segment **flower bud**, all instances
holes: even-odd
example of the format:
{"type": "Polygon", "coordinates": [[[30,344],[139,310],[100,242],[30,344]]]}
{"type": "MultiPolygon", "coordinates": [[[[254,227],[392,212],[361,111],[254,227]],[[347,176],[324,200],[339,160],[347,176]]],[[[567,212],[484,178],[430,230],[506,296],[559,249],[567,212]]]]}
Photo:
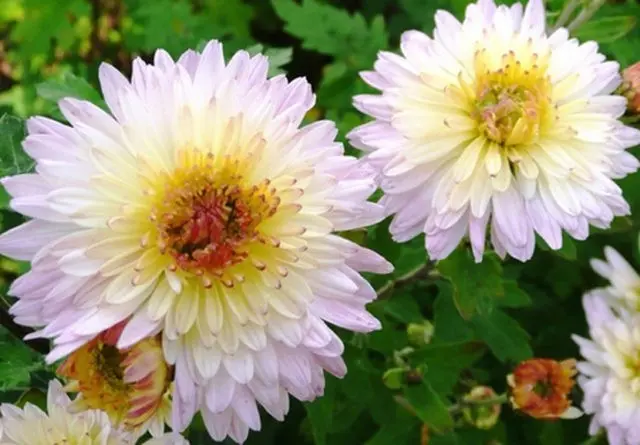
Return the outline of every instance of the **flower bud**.
{"type": "Polygon", "coordinates": [[[501,403],[491,404],[477,404],[471,403],[492,399],[498,396],[492,388],[485,386],[476,386],[467,394],[463,398],[464,405],[462,411],[464,418],[469,424],[479,429],[491,429],[498,422],[501,410],[501,403]]]}
{"type": "Polygon", "coordinates": [[[640,62],[638,62],[633,65],[625,69],[622,74],[623,79],[622,84],[619,90],[620,94],[626,97],[628,101],[627,108],[632,113],[640,113],[640,62]]]}
{"type": "Polygon", "coordinates": [[[407,327],[407,332],[409,343],[417,347],[423,346],[430,343],[434,333],[434,327],[432,323],[426,320],[421,323],[410,323],[407,327]]]}
{"type": "Polygon", "coordinates": [[[402,368],[391,368],[386,371],[383,375],[382,379],[385,386],[390,389],[394,390],[399,389],[403,387],[406,381],[406,374],[407,370],[402,368]]]}
{"type": "Polygon", "coordinates": [[[538,419],[575,418],[580,417],[583,413],[578,409],[571,406],[569,395],[575,383],[574,378],[576,372],[576,361],[572,359],[560,362],[549,359],[532,359],[520,363],[507,378],[508,383],[511,388],[511,403],[514,408],[528,415],[538,419]]]}

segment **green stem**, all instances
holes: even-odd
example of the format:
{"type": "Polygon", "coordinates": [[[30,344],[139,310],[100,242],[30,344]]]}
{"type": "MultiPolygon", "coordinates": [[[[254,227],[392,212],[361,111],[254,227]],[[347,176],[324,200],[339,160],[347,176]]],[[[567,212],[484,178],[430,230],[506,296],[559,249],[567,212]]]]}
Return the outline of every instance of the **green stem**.
{"type": "Polygon", "coordinates": [[[555,30],[564,26],[569,20],[573,14],[580,4],[580,0],[568,0],[565,4],[561,13],[553,28],[555,30]]]}
{"type": "Polygon", "coordinates": [[[468,400],[460,399],[457,404],[454,404],[448,407],[449,412],[454,413],[458,412],[465,407],[474,406],[489,406],[500,405],[504,404],[508,402],[508,395],[505,393],[495,397],[478,400],[468,400]]]}
{"type": "Polygon", "coordinates": [[[415,280],[422,278],[428,271],[429,266],[430,268],[430,263],[425,263],[410,271],[404,275],[394,280],[390,281],[383,286],[377,290],[378,299],[383,299],[387,298],[391,296],[395,288],[400,287],[409,283],[415,280]]]}
{"type": "Polygon", "coordinates": [[[508,397],[506,393],[504,393],[495,397],[477,400],[464,400],[464,399],[460,401],[460,405],[486,406],[499,405],[506,403],[508,401],[508,397]]]}
{"type": "Polygon", "coordinates": [[[600,8],[605,2],[607,0],[593,0],[590,4],[585,7],[578,15],[566,28],[571,32],[572,32],[578,29],[582,25],[592,18],[593,16],[600,8]]]}

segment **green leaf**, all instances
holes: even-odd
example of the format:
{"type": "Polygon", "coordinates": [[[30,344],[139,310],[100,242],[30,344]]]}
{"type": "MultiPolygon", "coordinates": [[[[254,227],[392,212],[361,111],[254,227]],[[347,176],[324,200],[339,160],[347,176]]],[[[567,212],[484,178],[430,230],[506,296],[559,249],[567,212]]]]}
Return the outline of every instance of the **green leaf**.
{"type": "Polygon", "coordinates": [[[475,335],[469,324],[461,316],[457,310],[453,298],[453,287],[451,283],[443,280],[438,283],[439,293],[434,305],[435,336],[433,341],[441,341],[448,342],[474,339],[475,335]]]}
{"type": "Polygon", "coordinates": [[[465,342],[456,342],[432,344],[427,345],[413,352],[409,357],[410,361],[413,366],[421,369],[425,369],[423,379],[428,382],[436,392],[444,396],[450,394],[460,375],[463,370],[469,367],[484,355],[486,348],[482,342],[473,341],[465,342]]]}
{"type": "Polygon", "coordinates": [[[45,368],[44,360],[21,341],[15,337],[2,327],[0,330],[0,391],[6,391],[23,389],[30,384],[30,372],[45,368]]]}
{"type": "Polygon", "coordinates": [[[395,295],[391,298],[382,302],[386,313],[401,322],[406,323],[417,323],[422,322],[423,318],[415,298],[410,294],[405,293],[401,295],[395,295]]]}
{"type": "Polygon", "coordinates": [[[485,341],[496,357],[500,360],[504,362],[511,360],[515,362],[519,362],[531,357],[533,353],[529,344],[529,334],[520,326],[518,322],[499,309],[495,309],[489,314],[483,314],[477,315],[471,320],[478,337],[485,341]]]}
{"type": "Polygon", "coordinates": [[[467,249],[459,248],[444,260],[438,262],[437,267],[443,276],[452,282],[454,289],[453,297],[457,308],[463,318],[470,319],[475,313],[491,313],[495,299],[504,295],[504,289],[502,283],[502,268],[496,257],[492,255],[485,255],[482,262],[476,264],[471,254],[467,249]]]}
{"type": "Polygon", "coordinates": [[[303,40],[303,47],[312,50],[344,60],[348,65],[363,68],[368,67],[374,60],[377,52],[387,46],[388,39],[383,18],[377,15],[369,25],[361,14],[351,15],[346,11],[327,4],[323,4],[315,0],[303,0],[302,4],[298,4],[291,0],[272,0],[273,7],[280,18],[286,22],[285,31],[303,40]]]}
{"type": "Polygon", "coordinates": [[[269,61],[269,70],[268,75],[273,76],[281,74],[285,74],[283,67],[291,62],[293,55],[293,49],[289,47],[290,48],[270,48],[265,51],[264,55],[268,57],[269,61]]]}
{"type": "Polygon", "coordinates": [[[68,0],[63,2],[36,0],[24,0],[24,8],[28,13],[28,19],[19,21],[12,30],[10,36],[11,40],[18,44],[17,48],[22,59],[30,62],[38,55],[43,56],[47,54],[54,43],[61,49],[68,50],[79,43],[79,30],[74,27],[70,18],[73,17],[77,20],[89,17],[91,10],[90,5],[84,0],[68,0]]]}
{"type": "Polygon", "coordinates": [[[504,291],[504,296],[496,301],[496,305],[503,306],[501,307],[517,308],[530,306],[532,303],[531,297],[519,287],[517,281],[503,281],[504,291]]]}
{"type": "Polygon", "coordinates": [[[174,56],[179,56],[183,51],[196,47],[200,41],[214,39],[223,40],[228,54],[249,45],[251,41],[249,25],[253,16],[253,9],[241,0],[205,0],[197,11],[194,7],[194,3],[187,0],[158,0],[152,1],[128,0],[129,11],[134,23],[125,37],[125,43],[129,49],[135,52],[140,51],[151,52],[161,47],[174,56]]]}
{"type": "Polygon", "coordinates": [[[47,80],[37,85],[36,88],[38,95],[44,99],[57,104],[61,99],[69,97],[88,101],[104,109],[108,108],[99,93],[88,81],[69,72],[66,72],[57,78],[47,80]]]}
{"type": "Polygon", "coordinates": [[[415,418],[406,414],[393,418],[393,419],[383,424],[376,434],[369,440],[367,441],[365,445],[379,445],[402,444],[407,444],[412,443],[410,439],[413,437],[415,428],[415,418]]]}
{"type": "Polygon", "coordinates": [[[30,172],[34,166],[34,162],[23,150],[21,144],[25,136],[25,125],[22,119],[14,116],[4,115],[0,118],[0,177],[30,172]]]}
{"type": "Polygon", "coordinates": [[[616,16],[592,20],[582,25],[572,34],[580,40],[593,40],[599,43],[610,43],[620,39],[633,30],[636,24],[637,19],[633,16],[616,16]]]}
{"type": "Polygon", "coordinates": [[[421,383],[416,385],[409,386],[404,389],[404,394],[407,400],[415,411],[417,416],[427,425],[437,431],[447,430],[453,428],[453,420],[448,410],[447,403],[432,387],[426,380],[421,383]]]}

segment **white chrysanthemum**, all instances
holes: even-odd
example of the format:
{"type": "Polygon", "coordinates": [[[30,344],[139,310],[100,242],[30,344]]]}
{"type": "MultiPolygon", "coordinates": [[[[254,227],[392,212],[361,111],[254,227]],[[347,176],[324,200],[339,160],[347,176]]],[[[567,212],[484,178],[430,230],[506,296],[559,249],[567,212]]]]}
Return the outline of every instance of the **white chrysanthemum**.
{"type": "Polygon", "coordinates": [[[545,11],[541,0],[530,0],[523,14],[522,4],[496,7],[493,0],[481,0],[468,6],[463,24],[446,11],[438,11],[433,39],[416,30],[402,34],[401,56],[381,51],[373,72],[361,73],[364,80],[383,94],[358,96],[354,100],[356,108],[376,119],[354,130],[349,136],[353,145],[370,153],[367,158],[382,171],[383,203],[388,213],[395,215],[389,229],[397,242],[407,241],[423,231],[426,235],[426,247],[432,260],[445,258],[468,234],[477,261],[482,261],[488,224],[494,249],[502,256],[509,255],[523,261],[532,257],[537,232],[554,250],[562,246],[562,229],[578,240],[588,237],[589,224],[606,229],[615,215],[629,214],[629,207],[613,180],[636,170],[639,162],[624,149],[640,143],[640,132],[621,124],[617,118],[625,112],[626,98],[610,95],[620,82],[617,62],[606,62],[593,41],[581,45],[562,28],[548,36],[545,32],[545,11]]]}
{"type": "Polygon", "coordinates": [[[583,296],[583,303],[587,318],[591,341],[577,336],[573,337],[586,361],[578,363],[577,367],[581,375],[577,380],[584,392],[583,408],[586,413],[594,415],[588,431],[592,436],[605,427],[610,445],[634,445],[640,443],[640,314],[622,309],[618,312],[614,312],[600,292],[596,291],[583,296]]]}
{"type": "MultiPolygon", "coordinates": [[[[136,443],[134,437],[121,430],[116,429],[112,426],[106,413],[96,410],[91,410],[75,413],[70,409],[71,401],[57,380],[52,380],[49,385],[47,400],[47,414],[34,405],[28,403],[21,409],[13,405],[7,404],[0,405],[0,445],[132,445],[136,443]]],[[[162,437],[146,441],[144,445],[188,445],[187,441],[178,434],[169,434],[162,437]]]]}
{"type": "Polygon", "coordinates": [[[597,289],[597,292],[605,298],[612,306],[626,309],[632,312],[640,312],[640,277],[629,263],[616,250],[608,246],[604,249],[606,261],[598,259],[592,259],[591,264],[594,270],[604,278],[610,281],[610,285],[607,288],[597,289]]]}
{"type": "Polygon", "coordinates": [[[379,205],[366,201],[376,188],[374,170],[355,158],[345,157],[333,123],[325,121],[298,128],[315,99],[305,79],[289,81],[282,75],[267,80],[268,60],[240,50],[225,64],[220,43],[210,42],[201,54],[189,50],[176,63],[163,51],[157,51],[152,66],[136,59],[131,82],[107,64],[100,67],[100,81],[111,115],[86,102],[66,98],[59,104],[71,127],[43,118],[30,119],[24,150],[36,160],[36,173],[4,179],[13,209],[34,219],[0,237],[0,253],[32,262],[32,269],[13,283],[10,292],[20,299],[10,310],[20,324],[43,327],[38,335],[55,339],[49,361],[63,357],[121,320],[129,319],[116,346],[128,348],[142,338],[162,332],[165,359],[175,366],[172,427],[181,432],[200,408],[210,434],[218,441],[228,435],[240,442],[261,425],[256,401],[278,420],[288,411],[288,392],[300,400],[310,400],[323,393],[323,369],[341,377],[346,371],[341,355],[344,345],[325,322],[356,331],[372,331],[381,325],[364,308],[377,295],[357,271],[388,272],[392,266],[379,256],[333,233],[379,222],[384,213],[379,205]]]}

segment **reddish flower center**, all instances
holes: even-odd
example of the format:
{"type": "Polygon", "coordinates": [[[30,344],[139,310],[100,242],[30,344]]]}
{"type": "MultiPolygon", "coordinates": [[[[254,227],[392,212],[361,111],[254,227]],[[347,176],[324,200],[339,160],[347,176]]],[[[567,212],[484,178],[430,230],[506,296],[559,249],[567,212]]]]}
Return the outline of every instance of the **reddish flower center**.
{"type": "Polygon", "coordinates": [[[214,164],[212,156],[197,153],[186,166],[177,168],[171,175],[167,175],[164,194],[153,210],[151,217],[157,224],[159,235],[159,246],[162,252],[171,255],[180,269],[198,274],[209,272],[219,275],[225,269],[244,260],[248,255],[248,246],[254,241],[260,241],[259,224],[276,212],[279,201],[269,186],[269,181],[264,181],[258,185],[246,185],[243,176],[238,172],[240,163],[227,160],[214,164]]]}

